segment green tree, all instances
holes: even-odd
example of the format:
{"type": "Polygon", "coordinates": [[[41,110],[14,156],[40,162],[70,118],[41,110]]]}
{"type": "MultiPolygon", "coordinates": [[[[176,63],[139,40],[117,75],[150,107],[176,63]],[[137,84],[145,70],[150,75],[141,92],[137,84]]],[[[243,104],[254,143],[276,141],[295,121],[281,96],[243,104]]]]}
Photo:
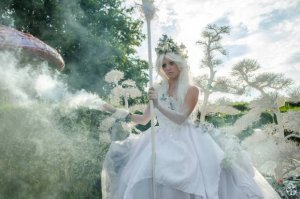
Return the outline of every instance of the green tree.
{"type": "Polygon", "coordinates": [[[121,70],[125,72],[125,78],[130,78],[139,83],[138,86],[142,90],[149,79],[145,71],[147,68],[147,63],[136,56],[135,47],[139,46],[144,37],[141,30],[142,21],[137,19],[132,19],[133,7],[125,7],[121,0],[21,0],[2,0],[0,3],[0,23],[8,26],[12,26],[19,30],[30,33],[57,49],[63,57],[66,63],[65,73],[69,86],[75,89],[84,89],[95,92],[103,92],[104,79],[104,75],[113,68],[121,70]]]}

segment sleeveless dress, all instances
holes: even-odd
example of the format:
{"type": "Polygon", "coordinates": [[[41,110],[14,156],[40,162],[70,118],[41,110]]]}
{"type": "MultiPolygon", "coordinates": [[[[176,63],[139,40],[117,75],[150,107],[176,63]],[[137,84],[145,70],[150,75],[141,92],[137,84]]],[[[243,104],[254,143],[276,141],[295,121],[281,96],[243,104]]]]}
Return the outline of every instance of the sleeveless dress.
{"type": "MultiPolygon", "coordinates": [[[[156,199],[263,199],[281,199],[268,183],[252,166],[248,156],[240,147],[235,137],[224,135],[216,129],[206,125],[195,125],[188,119],[181,125],[174,123],[157,110],[155,108],[155,112],[159,125],[155,127],[156,137],[156,156],[155,173],[156,195],[156,199]]],[[[112,142],[104,162],[101,175],[102,193],[102,199],[153,199],[152,187],[151,134],[150,129],[139,135],[130,135],[126,140],[112,142]]],[[[177,101],[163,93],[159,93],[159,100],[162,105],[174,111],[179,111],[179,107],[177,101]]]]}

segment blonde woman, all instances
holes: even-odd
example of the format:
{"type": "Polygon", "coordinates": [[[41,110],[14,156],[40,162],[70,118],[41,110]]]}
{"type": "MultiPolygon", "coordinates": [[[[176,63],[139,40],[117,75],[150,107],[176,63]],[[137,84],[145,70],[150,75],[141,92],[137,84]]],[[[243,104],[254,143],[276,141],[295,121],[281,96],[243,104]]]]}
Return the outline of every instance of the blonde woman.
{"type": "MultiPolygon", "coordinates": [[[[155,88],[149,88],[149,99],[153,101],[157,118],[159,124],[156,128],[156,177],[156,199],[246,199],[279,198],[262,177],[257,183],[254,179],[254,170],[246,155],[238,146],[233,149],[241,150],[234,153],[236,157],[228,159],[230,152],[222,149],[228,143],[233,144],[232,140],[218,135],[218,130],[205,125],[195,126],[190,117],[198,102],[199,89],[190,82],[189,69],[183,49],[170,38],[164,35],[160,40],[156,50],[157,54],[156,69],[162,80],[155,88]]],[[[153,199],[152,185],[151,142],[150,130],[140,135],[131,136],[124,141],[112,142],[104,163],[102,173],[102,194],[104,199],[153,199]]],[[[142,115],[130,114],[126,111],[106,105],[107,110],[113,113],[116,117],[125,118],[137,124],[146,124],[150,119],[149,105],[142,115]]]]}

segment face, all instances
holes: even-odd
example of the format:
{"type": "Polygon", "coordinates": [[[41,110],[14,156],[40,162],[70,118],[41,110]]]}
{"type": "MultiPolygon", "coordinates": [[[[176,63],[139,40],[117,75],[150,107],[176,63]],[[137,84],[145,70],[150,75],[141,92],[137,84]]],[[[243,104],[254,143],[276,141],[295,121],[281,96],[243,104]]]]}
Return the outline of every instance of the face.
{"type": "Polygon", "coordinates": [[[162,68],[164,72],[168,78],[169,79],[174,80],[178,78],[180,73],[180,71],[176,63],[171,60],[170,60],[166,58],[163,59],[162,68]]]}

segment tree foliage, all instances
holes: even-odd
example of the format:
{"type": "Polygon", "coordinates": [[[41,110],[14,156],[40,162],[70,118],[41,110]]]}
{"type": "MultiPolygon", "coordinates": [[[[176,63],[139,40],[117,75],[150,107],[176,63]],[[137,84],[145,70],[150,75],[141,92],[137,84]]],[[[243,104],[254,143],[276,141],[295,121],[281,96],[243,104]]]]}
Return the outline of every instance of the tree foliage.
{"type": "Polygon", "coordinates": [[[144,37],[141,31],[142,20],[132,19],[133,7],[128,8],[123,5],[121,0],[26,0],[2,0],[0,3],[0,23],[8,26],[12,26],[21,31],[28,32],[42,40],[58,50],[62,55],[66,63],[65,73],[70,86],[76,89],[84,89],[96,92],[102,92],[104,82],[103,78],[105,74],[113,68],[121,70],[125,72],[125,78],[129,77],[138,83],[140,90],[147,82],[148,76],[144,71],[147,67],[147,63],[135,56],[135,47],[139,46],[144,37]]]}
{"type": "Polygon", "coordinates": [[[268,93],[271,90],[275,91],[284,89],[293,84],[293,80],[284,76],[284,74],[268,72],[260,73],[258,74],[257,72],[261,67],[259,63],[255,60],[251,59],[243,59],[234,66],[232,70],[232,75],[243,81],[246,85],[259,91],[263,95],[268,95],[268,93]]]}

